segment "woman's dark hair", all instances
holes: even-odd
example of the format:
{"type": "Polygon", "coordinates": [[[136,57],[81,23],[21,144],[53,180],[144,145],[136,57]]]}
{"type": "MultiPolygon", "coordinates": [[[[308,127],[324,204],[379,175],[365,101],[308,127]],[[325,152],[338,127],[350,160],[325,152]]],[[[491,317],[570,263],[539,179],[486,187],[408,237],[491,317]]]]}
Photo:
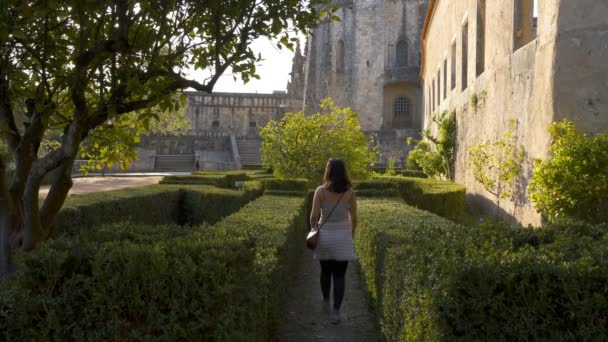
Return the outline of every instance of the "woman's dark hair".
{"type": "Polygon", "coordinates": [[[327,164],[325,171],[324,178],[324,188],[330,191],[335,192],[341,193],[345,192],[351,188],[352,184],[347,174],[346,169],[344,162],[340,159],[330,159],[327,164]]]}

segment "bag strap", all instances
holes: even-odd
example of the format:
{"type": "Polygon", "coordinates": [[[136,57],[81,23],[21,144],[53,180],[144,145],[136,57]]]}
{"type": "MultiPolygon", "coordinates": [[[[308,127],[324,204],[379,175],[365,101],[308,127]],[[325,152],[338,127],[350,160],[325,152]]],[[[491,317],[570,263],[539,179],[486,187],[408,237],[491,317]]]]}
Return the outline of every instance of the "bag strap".
{"type": "Polygon", "coordinates": [[[340,202],[342,198],[346,192],[345,192],[343,193],[342,193],[334,206],[328,214],[325,219],[323,223],[320,224],[318,230],[316,231],[320,231],[321,228],[327,221],[328,220],[335,209],[340,202]]]}

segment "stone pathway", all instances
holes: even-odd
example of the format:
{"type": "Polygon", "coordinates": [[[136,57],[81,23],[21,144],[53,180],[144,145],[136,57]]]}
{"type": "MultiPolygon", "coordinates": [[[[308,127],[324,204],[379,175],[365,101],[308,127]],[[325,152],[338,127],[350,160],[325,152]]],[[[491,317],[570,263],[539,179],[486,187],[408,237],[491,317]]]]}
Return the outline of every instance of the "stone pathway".
{"type": "MultiPolygon", "coordinates": [[[[89,177],[73,178],[73,185],[69,193],[69,195],[112,190],[143,186],[152,184],[156,184],[163,178],[159,176],[154,176],[150,177],[89,177]]],[[[47,186],[41,186],[39,193],[40,197],[45,197],[49,190],[50,186],[46,185],[47,186]]]]}
{"type": "Polygon", "coordinates": [[[287,313],[283,325],[279,330],[278,341],[285,342],[330,341],[341,342],[370,342],[381,341],[380,335],[375,316],[369,309],[365,294],[358,264],[354,262],[349,263],[346,276],[346,286],[345,297],[341,308],[342,320],[338,325],[330,324],[328,316],[323,313],[321,304],[322,298],[319,281],[320,267],[318,262],[306,248],[302,248],[299,260],[299,270],[296,275],[291,281],[291,286],[288,295],[287,313]]]}

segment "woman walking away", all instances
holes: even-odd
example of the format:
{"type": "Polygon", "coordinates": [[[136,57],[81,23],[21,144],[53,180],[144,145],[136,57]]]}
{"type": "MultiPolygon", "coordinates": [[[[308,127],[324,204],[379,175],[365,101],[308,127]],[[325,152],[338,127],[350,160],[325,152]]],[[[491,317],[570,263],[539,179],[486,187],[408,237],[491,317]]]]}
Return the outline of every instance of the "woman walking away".
{"type": "Polygon", "coordinates": [[[317,229],[321,226],[318,245],[315,251],[315,258],[320,261],[321,271],[320,281],[323,298],[323,305],[324,311],[330,313],[330,287],[333,279],[333,310],[331,310],[330,319],[332,323],[336,324],[340,322],[340,309],[344,295],[345,287],[345,274],[349,261],[355,259],[353,239],[357,222],[356,209],[356,201],[350,180],[347,175],[344,162],[339,159],[330,159],[326,167],[323,184],[316,189],[314,196],[310,219],[311,229],[317,229]]]}

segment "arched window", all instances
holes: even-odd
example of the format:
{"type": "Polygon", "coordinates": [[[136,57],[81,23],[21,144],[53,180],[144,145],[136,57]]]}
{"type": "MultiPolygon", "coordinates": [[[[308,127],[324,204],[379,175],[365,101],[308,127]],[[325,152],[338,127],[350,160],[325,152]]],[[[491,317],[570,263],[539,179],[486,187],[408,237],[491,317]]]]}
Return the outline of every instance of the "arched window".
{"type": "Polygon", "coordinates": [[[400,40],[397,42],[396,49],[396,65],[400,67],[403,66],[407,66],[408,64],[408,45],[406,41],[404,40],[400,40]]]}
{"type": "Polygon", "coordinates": [[[338,40],[336,48],[336,71],[339,72],[343,72],[344,70],[344,44],[343,40],[338,40]]]}

